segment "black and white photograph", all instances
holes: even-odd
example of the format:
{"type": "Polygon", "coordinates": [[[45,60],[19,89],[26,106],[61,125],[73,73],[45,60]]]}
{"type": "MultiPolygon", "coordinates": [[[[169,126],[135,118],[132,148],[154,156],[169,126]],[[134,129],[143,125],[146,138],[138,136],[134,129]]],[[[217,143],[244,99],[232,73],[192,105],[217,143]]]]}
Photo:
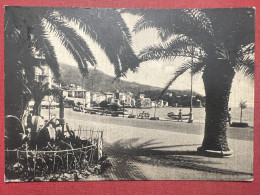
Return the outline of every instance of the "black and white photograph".
{"type": "Polygon", "coordinates": [[[86,8],[72,7],[37,7],[5,6],[4,21],[4,111],[5,129],[4,133],[5,159],[5,182],[80,181],[143,180],[197,180],[220,181],[253,181],[254,138],[254,94],[255,50],[255,8],[173,9],[86,8]]]}

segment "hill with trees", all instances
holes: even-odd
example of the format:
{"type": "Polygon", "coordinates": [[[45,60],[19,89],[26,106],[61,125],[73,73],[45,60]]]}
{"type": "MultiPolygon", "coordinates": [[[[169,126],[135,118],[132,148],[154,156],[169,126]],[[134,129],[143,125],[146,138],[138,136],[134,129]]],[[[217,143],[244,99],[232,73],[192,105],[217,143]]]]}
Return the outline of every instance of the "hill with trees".
{"type": "MultiPolygon", "coordinates": [[[[148,85],[140,84],[135,82],[123,81],[125,80],[114,81],[114,77],[108,75],[99,70],[89,69],[89,73],[84,79],[84,85],[83,82],[83,77],[77,67],[72,66],[65,64],[61,64],[62,85],[66,85],[73,84],[83,87],[87,90],[92,90],[96,92],[114,92],[117,90],[124,92],[127,91],[132,92],[136,96],[141,93],[144,93],[148,97],[154,100],[159,97],[162,90],[162,88],[148,85]]],[[[167,90],[171,93],[173,93],[177,96],[190,95],[190,90],[167,90]]],[[[201,95],[195,92],[194,91],[193,95],[201,95]]]]}

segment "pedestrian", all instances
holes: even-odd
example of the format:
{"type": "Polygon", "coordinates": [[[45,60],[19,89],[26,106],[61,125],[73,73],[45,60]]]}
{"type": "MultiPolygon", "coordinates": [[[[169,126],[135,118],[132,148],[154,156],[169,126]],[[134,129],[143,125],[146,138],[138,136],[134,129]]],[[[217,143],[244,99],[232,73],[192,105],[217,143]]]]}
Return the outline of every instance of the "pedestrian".
{"type": "Polygon", "coordinates": [[[178,121],[181,120],[182,122],[182,110],[180,108],[179,112],[179,116],[178,121]]]}
{"type": "Polygon", "coordinates": [[[227,117],[229,125],[231,125],[231,108],[229,108],[228,113],[228,117],[227,115],[228,119],[227,117]]]}

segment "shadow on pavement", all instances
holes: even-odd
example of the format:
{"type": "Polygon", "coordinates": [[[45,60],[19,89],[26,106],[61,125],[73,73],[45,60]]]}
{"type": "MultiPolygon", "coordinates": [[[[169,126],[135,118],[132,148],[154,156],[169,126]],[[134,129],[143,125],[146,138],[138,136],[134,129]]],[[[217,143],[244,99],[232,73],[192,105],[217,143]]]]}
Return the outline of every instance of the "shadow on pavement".
{"type": "Polygon", "coordinates": [[[141,143],[140,144],[139,138],[133,138],[131,139],[125,139],[119,140],[112,144],[104,143],[104,152],[108,154],[109,157],[113,159],[113,163],[114,169],[122,169],[119,174],[119,180],[146,180],[145,176],[141,173],[138,173],[138,169],[135,165],[135,163],[141,163],[143,164],[177,168],[200,171],[211,173],[229,175],[234,176],[238,175],[243,176],[252,176],[253,174],[249,173],[230,170],[223,168],[217,168],[212,166],[216,165],[220,165],[223,163],[220,161],[211,161],[211,159],[207,157],[201,155],[195,150],[199,145],[200,144],[181,145],[175,145],[163,146],[162,143],[155,142],[155,140],[151,140],[141,143]],[[180,148],[191,147],[189,146],[194,146],[194,150],[180,150],[180,148]]]}

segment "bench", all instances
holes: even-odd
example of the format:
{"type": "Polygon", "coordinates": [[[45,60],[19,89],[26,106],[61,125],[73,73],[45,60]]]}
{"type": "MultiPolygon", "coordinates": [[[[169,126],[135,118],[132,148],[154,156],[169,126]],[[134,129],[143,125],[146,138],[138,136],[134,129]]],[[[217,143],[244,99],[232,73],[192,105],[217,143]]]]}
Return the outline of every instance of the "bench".
{"type": "MultiPolygon", "coordinates": [[[[179,119],[179,115],[176,115],[172,112],[168,113],[167,116],[173,120],[179,120],[181,119],[179,119]]],[[[181,120],[186,120],[188,120],[190,116],[190,114],[182,114],[182,119],[181,120]],[[185,118],[186,117],[188,118],[185,118]]]]}

